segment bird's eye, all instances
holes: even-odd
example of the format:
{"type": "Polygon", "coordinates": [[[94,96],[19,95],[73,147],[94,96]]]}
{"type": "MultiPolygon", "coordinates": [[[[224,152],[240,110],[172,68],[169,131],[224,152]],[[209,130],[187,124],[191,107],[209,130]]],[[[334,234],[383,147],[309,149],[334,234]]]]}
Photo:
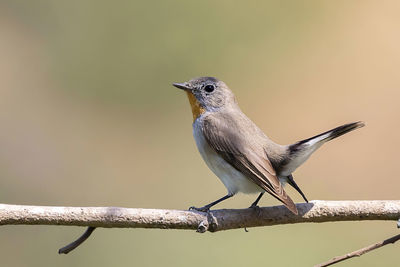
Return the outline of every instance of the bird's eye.
{"type": "Polygon", "coordinates": [[[214,85],[206,85],[204,88],[205,91],[209,93],[213,92],[215,88],[214,85]]]}

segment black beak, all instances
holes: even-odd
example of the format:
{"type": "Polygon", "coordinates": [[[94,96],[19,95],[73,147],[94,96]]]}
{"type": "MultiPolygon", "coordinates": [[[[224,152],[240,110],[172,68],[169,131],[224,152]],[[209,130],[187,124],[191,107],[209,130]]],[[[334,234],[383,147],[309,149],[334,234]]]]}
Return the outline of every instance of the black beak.
{"type": "Polygon", "coordinates": [[[187,83],[173,83],[173,87],[174,86],[180,89],[188,91],[188,90],[192,90],[191,89],[187,83]]]}

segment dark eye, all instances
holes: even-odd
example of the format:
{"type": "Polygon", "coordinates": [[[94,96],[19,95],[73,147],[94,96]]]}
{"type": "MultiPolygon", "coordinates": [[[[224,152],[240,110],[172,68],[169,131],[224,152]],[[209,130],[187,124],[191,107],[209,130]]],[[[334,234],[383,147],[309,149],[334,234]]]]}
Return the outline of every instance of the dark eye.
{"type": "Polygon", "coordinates": [[[214,85],[206,85],[204,88],[205,91],[209,93],[213,92],[215,88],[214,85]]]}

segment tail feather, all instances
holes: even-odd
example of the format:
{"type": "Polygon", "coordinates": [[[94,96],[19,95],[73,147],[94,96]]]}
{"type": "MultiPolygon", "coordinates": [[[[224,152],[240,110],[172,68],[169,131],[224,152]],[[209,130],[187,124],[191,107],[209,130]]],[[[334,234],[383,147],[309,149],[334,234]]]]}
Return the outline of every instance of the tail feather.
{"type": "Polygon", "coordinates": [[[288,158],[286,159],[286,163],[282,168],[281,175],[285,176],[289,175],[309,158],[311,154],[317,150],[321,145],[328,141],[338,137],[344,134],[354,130],[362,127],[365,125],[362,121],[346,124],[333,129],[310,138],[300,141],[292,145],[288,145],[288,158]]]}
{"type": "Polygon", "coordinates": [[[319,143],[329,141],[349,132],[362,127],[365,126],[364,122],[360,121],[343,125],[335,128],[328,131],[315,136],[298,142],[292,145],[293,147],[297,147],[303,145],[303,144],[307,144],[311,146],[319,143]]]}

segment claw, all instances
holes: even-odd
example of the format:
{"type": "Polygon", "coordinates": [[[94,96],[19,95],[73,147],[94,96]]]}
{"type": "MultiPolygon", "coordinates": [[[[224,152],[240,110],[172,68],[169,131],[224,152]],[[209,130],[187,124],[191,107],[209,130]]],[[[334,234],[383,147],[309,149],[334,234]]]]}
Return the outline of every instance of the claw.
{"type": "Polygon", "coordinates": [[[260,217],[261,213],[261,208],[257,205],[252,205],[248,208],[253,209],[256,213],[257,211],[257,216],[260,217]]]}
{"type": "Polygon", "coordinates": [[[209,211],[209,207],[206,206],[198,208],[193,206],[192,205],[189,209],[189,211],[194,211],[192,210],[203,212],[207,212],[209,211]]]}

